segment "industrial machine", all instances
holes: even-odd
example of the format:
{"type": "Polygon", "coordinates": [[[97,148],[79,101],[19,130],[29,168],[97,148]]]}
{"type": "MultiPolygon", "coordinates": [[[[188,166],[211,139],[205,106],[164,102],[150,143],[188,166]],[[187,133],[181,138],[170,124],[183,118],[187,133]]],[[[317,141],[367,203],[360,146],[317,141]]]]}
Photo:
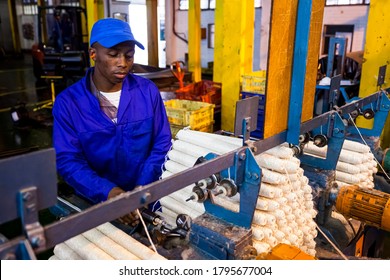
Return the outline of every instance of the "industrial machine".
{"type": "MultiPolygon", "coordinates": [[[[196,248],[194,258],[219,259],[241,259],[250,256],[255,257],[251,243],[251,227],[257,196],[260,190],[261,171],[253,156],[285,142],[285,132],[265,140],[251,141],[248,137],[251,130],[251,110],[245,109],[241,109],[249,114],[237,113],[242,117],[239,121],[243,146],[231,152],[217,156],[210,154],[193,167],[188,170],[124,194],[105,202],[91,206],[80,212],[73,213],[47,225],[42,225],[38,218],[38,211],[57,204],[54,150],[50,149],[3,159],[0,163],[2,172],[1,177],[7,179],[1,189],[2,199],[5,203],[1,203],[1,224],[19,218],[24,234],[3,242],[0,246],[1,259],[10,258],[26,259],[36,257],[36,255],[76,235],[123,215],[184,187],[197,182],[208,182],[202,194],[207,193],[207,198],[202,200],[206,210],[203,215],[192,221],[191,226],[178,218],[177,225],[167,225],[157,216],[146,212],[142,215],[155,227],[159,228],[160,237],[164,235],[189,236],[189,246],[196,248]],[[237,191],[240,195],[240,208],[237,213],[214,204],[212,199],[221,193],[234,195],[237,191]],[[20,177],[20,167],[24,170],[20,177]],[[34,169],[30,166],[34,161],[34,169]],[[233,231],[225,231],[228,227],[233,231]]],[[[301,161],[313,165],[317,163],[328,173],[334,167],[337,155],[347,130],[344,122],[338,116],[347,114],[358,108],[378,103],[387,105],[390,101],[382,91],[361,99],[354,104],[347,104],[334,111],[330,111],[301,125],[301,134],[314,133],[319,126],[324,126],[328,148],[328,161],[301,155],[301,161]]],[[[351,199],[345,199],[346,195],[328,192],[329,188],[323,187],[323,194],[321,200],[323,204],[317,204],[320,211],[322,206],[326,207],[332,197],[337,197],[338,205],[343,205],[342,209],[347,209],[345,214],[362,219],[367,219],[367,215],[357,215],[350,209],[351,199]]],[[[386,229],[388,222],[387,210],[388,202],[384,203],[376,216],[382,218],[382,222],[376,225],[386,229]]],[[[373,108],[388,108],[381,105],[373,108]]],[[[258,100],[247,102],[258,104],[258,100]]]]}
{"type": "Polygon", "coordinates": [[[61,5],[59,6],[38,6],[38,17],[39,21],[38,30],[38,43],[32,47],[32,51],[34,72],[37,80],[46,79],[57,84],[60,79],[62,86],[68,86],[84,76],[85,71],[89,64],[88,55],[88,29],[86,25],[86,10],[80,7],[61,5]]]}

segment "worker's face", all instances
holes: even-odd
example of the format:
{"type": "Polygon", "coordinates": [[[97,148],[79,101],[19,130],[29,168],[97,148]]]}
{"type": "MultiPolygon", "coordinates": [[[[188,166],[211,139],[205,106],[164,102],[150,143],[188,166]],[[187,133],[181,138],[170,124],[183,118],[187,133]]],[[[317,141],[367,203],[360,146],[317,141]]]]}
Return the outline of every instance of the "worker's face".
{"type": "Polygon", "coordinates": [[[90,49],[90,56],[95,62],[94,79],[99,80],[108,86],[110,85],[114,86],[118,84],[120,85],[132,67],[134,62],[135,45],[131,42],[123,42],[111,48],[106,48],[97,43],[90,49]]]}

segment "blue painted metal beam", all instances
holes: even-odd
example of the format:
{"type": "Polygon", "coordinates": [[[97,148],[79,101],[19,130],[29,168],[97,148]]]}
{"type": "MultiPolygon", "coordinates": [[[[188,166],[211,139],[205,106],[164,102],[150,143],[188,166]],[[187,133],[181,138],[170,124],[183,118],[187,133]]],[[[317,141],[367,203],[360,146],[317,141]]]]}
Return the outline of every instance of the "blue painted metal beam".
{"type": "Polygon", "coordinates": [[[308,49],[310,26],[312,4],[312,0],[298,0],[298,6],[295,37],[293,64],[292,69],[291,87],[289,109],[287,135],[287,142],[292,144],[299,145],[299,139],[301,119],[305,80],[306,68],[308,49]]]}

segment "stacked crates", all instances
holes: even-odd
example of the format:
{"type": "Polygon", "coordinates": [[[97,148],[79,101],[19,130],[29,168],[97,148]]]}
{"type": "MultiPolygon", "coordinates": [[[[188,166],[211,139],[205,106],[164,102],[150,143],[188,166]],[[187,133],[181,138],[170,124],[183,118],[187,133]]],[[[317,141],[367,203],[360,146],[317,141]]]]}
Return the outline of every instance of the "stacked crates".
{"type": "Polygon", "coordinates": [[[172,99],[165,102],[165,106],[168,118],[170,125],[173,139],[175,137],[177,132],[185,127],[189,127],[193,130],[201,131],[206,132],[213,132],[214,118],[214,109],[215,105],[209,103],[196,101],[175,99],[172,99]]]}
{"type": "Polygon", "coordinates": [[[216,105],[217,107],[221,105],[221,83],[217,83],[212,81],[203,80],[205,81],[202,81],[190,84],[180,89],[176,90],[176,98],[179,99],[198,101],[210,103],[216,105]]]}
{"type": "Polygon", "coordinates": [[[197,101],[209,103],[215,105],[214,110],[214,130],[220,130],[221,106],[221,99],[222,85],[223,84],[207,80],[203,80],[198,82],[190,84],[179,89],[175,91],[176,97],[178,99],[197,101]]]}
{"type": "Polygon", "coordinates": [[[264,139],[264,130],[265,108],[265,96],[266,78],[261,76],[255,76],[244,75],[242,78],[242,88],[241,95],[242,99],[248,98],[254,96],[258,96],[259,98],[258,118],[257,123],[257,127],[255,131],[251,132],[251,136],[260,139],[264,139]]]}

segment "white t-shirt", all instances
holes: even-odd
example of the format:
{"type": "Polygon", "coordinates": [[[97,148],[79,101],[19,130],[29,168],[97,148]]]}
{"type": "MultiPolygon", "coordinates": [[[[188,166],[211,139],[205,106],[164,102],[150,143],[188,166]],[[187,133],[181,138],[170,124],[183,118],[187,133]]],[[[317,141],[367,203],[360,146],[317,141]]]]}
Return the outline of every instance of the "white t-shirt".
{"type": "Polygon", "coordinates": [[[113,105],[117,108],[119,107],[120,98],[121,94],[121,90],[114,92],[104,92],[100,91],[101,94],[113,105]]]}

